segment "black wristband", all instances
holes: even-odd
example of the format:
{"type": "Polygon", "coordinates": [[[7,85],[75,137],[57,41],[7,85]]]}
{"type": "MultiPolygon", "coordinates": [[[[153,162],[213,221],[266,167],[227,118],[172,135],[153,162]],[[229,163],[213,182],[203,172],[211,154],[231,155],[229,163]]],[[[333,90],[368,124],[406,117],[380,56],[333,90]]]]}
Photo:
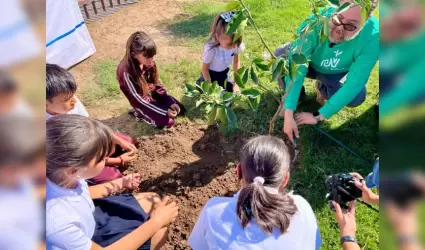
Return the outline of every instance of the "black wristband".
{"type": "Polygon", "coordinates": [[[353,236],[342,236],[340,240],[342,245],[347,242],[352,242],[357,244],[358,243],[355,237],[353,236]]]}

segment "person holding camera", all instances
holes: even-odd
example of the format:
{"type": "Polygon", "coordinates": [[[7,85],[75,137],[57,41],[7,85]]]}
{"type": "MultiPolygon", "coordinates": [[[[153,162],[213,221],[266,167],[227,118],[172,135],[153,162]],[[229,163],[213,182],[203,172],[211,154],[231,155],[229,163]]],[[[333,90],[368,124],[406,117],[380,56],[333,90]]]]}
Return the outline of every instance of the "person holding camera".
{"type": "MultiPolygon", "coordinates": [[[[335,215],[337,222],[339,226],[341,241],[344,250],[360,250],[360,247],[357,242],[356,237],[356,230],[355,205],[355,201],[351,201],[348,209],[344,210],[341,207],[337,202],[333,201],[332,200],[332,204],[335,209],[335,215]]],[[[357,173],[351,173],[352,176],[356,178],[355,183],[356,187],[362,191],[362,198],[366,203],[374,205],[379,205],[379,195],[375,194],[371,189],[369,189],[366,183],[361,175],[357,173]]]]}

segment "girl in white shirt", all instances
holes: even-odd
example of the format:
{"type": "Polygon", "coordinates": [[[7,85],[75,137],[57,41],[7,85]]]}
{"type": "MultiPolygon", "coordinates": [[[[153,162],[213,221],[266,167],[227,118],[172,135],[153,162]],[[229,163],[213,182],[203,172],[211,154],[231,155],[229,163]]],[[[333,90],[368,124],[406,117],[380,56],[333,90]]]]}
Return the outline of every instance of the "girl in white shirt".
{"type": "Polygon", "coordinates": [[[134,189],[140,182],[140,175],[134,174],[106,183],[88,187],[86,180],[98,175],[105,166],[105,160],[114,147],[112,133],[110,129],[98,121],[79,115],[61,115],[50,118],[46,123],[46,169],[46,247],[50,250],[97,250],[102,249],[115,250],[158,249],[167,241],[167,231],[165,227],[177,216],[178,210],[176,203],[167,204],[169,199],[166,197],[162,202],[155,193],[142,193],[135,196],[129,194],[124,194],[113,196],[108,196],[123,189],[134,189]]]}
{"type": "Polygon", "coordinates": [[[308,250],[318,249],[321,245],[321,239],[314,213],[308,202],[300,196],[286,192],[285,188],[289,181],[290,156],[286,145],[282,140],[271,136],[259,136],[252,139],[240,150],[240,163],[237,167],[237,174],[242,183],[242,188],[233,198],[223,197],[216,197],[209,200],[203,209],[193,229],[189,239],[189,243],[193,250],[223,249],[230,250],[242,249],[247,250],[273,250],[277,249],[308,250]]]}
{"type": "Polygon", "coordinates": [[[204,52],[202,60],[202,71],[201,76],[197,81],[198,86],[203,82],[215,82],[229,92],[237,91],[237,87],[229,75],[230,66],[233,60],[233,71],[236,72],[240,67],[239,53],[244,49],[241,37],[233,42],[235,34],[231,35],[226,35],[226,30],[229,23],[234,16],[234,12],[226,12],[216,16],[212,26],[211,36],[204,46],[204,52]]]}

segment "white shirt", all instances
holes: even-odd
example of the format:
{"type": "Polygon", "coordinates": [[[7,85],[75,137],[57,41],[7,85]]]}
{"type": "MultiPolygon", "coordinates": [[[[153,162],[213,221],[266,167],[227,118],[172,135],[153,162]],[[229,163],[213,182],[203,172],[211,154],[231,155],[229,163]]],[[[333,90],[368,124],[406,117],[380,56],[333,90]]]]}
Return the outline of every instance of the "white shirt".
{"type": "Polygon", "coordinates": [[[204,47],[203,62],[203,63],[208,64],[209,64],[209,69],[213,71],[220,72],[225,71],[231,65],[233,58],[233,56],[239,54],[243,51],[245,47],[243,43],[239,46],[241,47],[237,47],[230,49],[226,49],[220,46],[218,46],[214,48],[212,48],[213,44],[211,42],[207,42],[204,47]]]}
{"type": "MultiPolygon", "coordinates": [[[[74,114],[83,116],[88,117],[89,115],[84,106],[81,102],[76,96],[76,103],[73,109],[71,110],[67,113],[65,114],[74,114]]],[[[46,112],[46,120],[50,119],[50,118],[54,116],[46,112]]]]}
{"type": "Polygon", "coordinates": [[[302,250],[309,250],[318,249],[321,244],[321,239],[314,213],[308,202],[300,196],[296,195],[291,195],[299,211],[292,217],[288,231],[284,235],[279,235],[279,230],[275,229],[272,235],[268,235],[262,231],[255,221],[251,221],[245,229],[243,229],[237,217],[236,206],[238,193],[233,198],[223,197],[217,197],[210,199],[203,209],[191,233],[189,240],[189,244],[193,250],[217,250],[221,249],[226,250],[274,250],[279,249],[302,250]]]}
{"type": "Polygon", "coordinates": [[[95,230],[95,222],[93,214],[95,208],[92,200],[89,195],[88,186],[85,180],[80,180],[76,189],[69,189],[58,186],[46,178],[46,244],[47,250],[89,250],[92,245],[91,239],[95,230]]]}
{"type": "Polygon", "coordinates": [[[41,205],[40,201],[36,198],[32,184],[29,180],[25,179],[19,184],[19,186],[13,189],[8,189],[0,188],[0,249],[15,250],[31,250],[36,249],[43,232],[44,224],[42,220],[44,210],[41,205]]]}

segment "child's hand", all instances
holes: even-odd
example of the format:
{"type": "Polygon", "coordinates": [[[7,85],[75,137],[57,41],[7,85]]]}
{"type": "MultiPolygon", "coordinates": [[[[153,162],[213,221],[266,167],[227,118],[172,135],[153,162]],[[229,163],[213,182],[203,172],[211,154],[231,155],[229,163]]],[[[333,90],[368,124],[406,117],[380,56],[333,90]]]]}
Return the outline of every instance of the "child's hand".
{"type": "Polygon", "coordinates": [[[128,152],[136,152],[137,150],[136,146],[133,144],[122,139],[121,140],[117,140],[116,143],[124,150],[128,152]]]}
{"type": "Polygon", "coordinates": [[[236,93],[240,93],[241,92],[239,87],[235,82],[233,85],[233,92],[236,93]]]}
{"type": "Polygon", "coordinates": [[[135,159],[137,155],[135,151],[129,151],[131,152],[127,152],[121,155],[119,158],[122,159],[123,163],[127,163],[130,162],[135,159]]]}
{"type": "Polygon", "coordinates": [[[169,224],[177,217],[178,213],[178,205],[174,202],[169,203],[170,198],[167,195],[158,205],[153,214],[152,215],[151,220],[153,220],[160,228],[164,227],[169,224]]]}
{"type": "Polygon", "coordinates": [[[140,174],[136,173],[135,174],[131,174],[127,175],[122,178],[123,180],[123,188],[130,189],[135,189],[139,186],[141,181],[141,177],[140,174]]]}
{"type": "Polygon", "coordinates": [[[179,114],[181,110],[179,105],[177,104],[172,104],[170,107],[170,109],[174,110],[174,111],[178,113],[176,114],[179,114]]]}
{"type": "Polygon", "coordinates": [[[366,203],[374,205],[379,205],[379,197],[376,193],[375,195],[372,190],[366,187],[366,184],[363,178],[360,174],[356,173],[351,173],[351,175],[357,179],[355,182],[356,187],[362,190],[362,198],[366,203]],[[361,182],[359,181],[362,180],[361,182]]]}
{"type": "Polygon", "coordinates": [[[172,108],[168,109],[168,116],[171,118],[175,118],[176,117],[178,113],[172,109],[170,109],[172,108]]]}

